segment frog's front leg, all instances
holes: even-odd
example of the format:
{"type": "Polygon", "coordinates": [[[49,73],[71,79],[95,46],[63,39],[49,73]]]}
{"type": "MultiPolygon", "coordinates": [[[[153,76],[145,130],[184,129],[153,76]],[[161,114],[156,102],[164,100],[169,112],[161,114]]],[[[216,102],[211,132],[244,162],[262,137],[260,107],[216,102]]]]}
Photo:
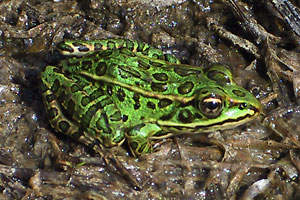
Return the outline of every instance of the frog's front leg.
{"type": "Polygon", "coordinates": [[[126,132],[126,136],[131,152],[136,156],[143,155],[141,154],[149,153],[153,151],[153,146],[152,148],[153,142],[153,137],[158,134],[162,132],[162,130],[157,124],[153,123],[144,123],[136,126],[126,132]]]}

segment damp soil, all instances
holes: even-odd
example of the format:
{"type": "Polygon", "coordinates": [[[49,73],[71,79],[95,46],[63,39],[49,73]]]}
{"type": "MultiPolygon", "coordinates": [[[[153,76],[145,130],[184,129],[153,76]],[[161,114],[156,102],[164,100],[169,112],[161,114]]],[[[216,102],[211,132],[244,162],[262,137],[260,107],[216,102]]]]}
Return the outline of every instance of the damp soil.
{"type": "Polygon", "coordinates": [[[55,0],[0,0],[0,199],[187,199],[299,199],[300,144],[299,133],[299,70],[300,57],[299,22],[299,1],[287,1],[283,4],[278,1],[254,1],[152,0],[109,0],[55,0]],[[121,171],[112,163],[105,162],[97,153],[67,136],[55,132],[50,126],[41,100],[40,81],[40,74],[46,66],[56,64],[61,57],[56,50],[56,45],[66,39],[94,40],[106,38],[126,38],[145,42],[168,53],[172,53],[184,63],[201,67],[209,67],[211,63],[221,63],[230,66],[237,83],[251,91],[264,105],[264,113],[257,119],[235,129],[195,135],[182,135],[162,140],[157,146],[155,152],[136,158],[132,156],[126,144],[105,150],[115,156],[136,181],[138,185],[132,185],[121,171]]]}

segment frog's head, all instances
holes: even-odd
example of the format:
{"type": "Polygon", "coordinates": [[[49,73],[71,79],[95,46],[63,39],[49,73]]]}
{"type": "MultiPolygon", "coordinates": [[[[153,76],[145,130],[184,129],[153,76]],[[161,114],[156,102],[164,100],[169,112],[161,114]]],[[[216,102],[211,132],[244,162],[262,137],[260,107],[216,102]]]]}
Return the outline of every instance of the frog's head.
{"type": "Polygon", "coordinates": [[[222,88],[213,86],[200,89],[199,94],[195,100],[195,106],[202,118],[194,121],[195,126],[196,124],[196,129],[202,129],[202,131],[210,131],[231,128],[240,125],[249,121],[253,119],[258,116],[262,109],[260,102],[249,92],[243,88],[242,88],[234,84],[223,87],[222,88]]]}
{"type": "Polygon", "coordinates": [[[251,120],[258,116],[262,109],[260,102],[247,90],[239,86],[233,81],[231,72],[225,67],[221,65],[215,65],[205,71],[205,75],[199,87],[194,91],[194,98],[189,105],[178,109],[177,110],[176,118],[173,118],[174,122],[165,123],[174,127],[175,132],[177,128],[181,132],[186,131],[196,133],[207,132],[235,127],[251,120]]]}
{"type": "Polygon", "coordinates": [[[194,121],[194,123],[200,123],[199,127],[206,126],[203,130],[207,131],[211,131],[219,129],[225,129],[237,126],[253,119],[258,116],[262,109],[260,102],[247,90],[237,85],[233,80],[232,75],[228,68],[222,65],[214,65],[205,72],[208,79],[209,84],[204,88],[200,88],[197,92],[195,101],[196,105],[194,105],[200,112],[203,118],[198,120],[194,121]]]}

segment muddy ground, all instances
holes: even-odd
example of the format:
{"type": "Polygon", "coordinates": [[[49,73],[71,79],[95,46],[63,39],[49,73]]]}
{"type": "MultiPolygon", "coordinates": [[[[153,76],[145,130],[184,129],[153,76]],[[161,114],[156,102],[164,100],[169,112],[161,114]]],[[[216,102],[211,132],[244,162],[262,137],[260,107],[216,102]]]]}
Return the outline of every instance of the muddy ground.
{"type": "Polygon", "coordinates": [[[156,0],[60,0],[0,0],[0,199],[192,199],[299,199],[300,145],[299,104],[300,23],[299,1],[279,1],[273,0],[255,1],[156,0]],[[137,182],[133,184],[111,163],[106,163],[96,152],[66,136],[56,133],[49,125],[41,98],[40,86],[40,74],[47,65],[54,63],[59,59],[56,49],[57,44],[66,39],[92,40],[104,38],[125,38],[147,42],[153,46],[175,55],[184,63],[201,67],[206,67],[213,63],[222,63],[230,66],[237,83],[252,92],[264,105],[264,113],[255,120],[235,129],[202,134],[195,136],[179,136],[163,140],[154,153],[135,158],[131,155],[126,145],[111,148],[106,152],[116,156],[137,182]]]}

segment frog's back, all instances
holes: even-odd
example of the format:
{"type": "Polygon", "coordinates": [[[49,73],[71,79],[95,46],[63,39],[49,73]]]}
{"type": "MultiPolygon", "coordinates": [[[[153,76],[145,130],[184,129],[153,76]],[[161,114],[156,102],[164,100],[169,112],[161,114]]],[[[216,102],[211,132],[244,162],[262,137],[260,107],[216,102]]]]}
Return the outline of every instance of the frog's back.
{"type": "MultiPolygon", "coordinates": [[[[166,61],[148,57],[141,54],[130,52],[126,49],[108,50],[79,58],[73,57],[61,63],[69,70],[74,70],[78,69],[81,74],[84,69],[88,74],[93,74],[103,79],[96,83],[98,88],[111,98],[122,114],[126,126],[131,127],[152,119],[170,119],[180,111],[179,105],[184,104],[185,98],[191,98],[199,87],[205,87],[209,80],[203,73],[201,67],[194,67],[181,64],[170,63],[166,61]]],[[[193,109],[193,105],[186,105],[193,109]]]]}

